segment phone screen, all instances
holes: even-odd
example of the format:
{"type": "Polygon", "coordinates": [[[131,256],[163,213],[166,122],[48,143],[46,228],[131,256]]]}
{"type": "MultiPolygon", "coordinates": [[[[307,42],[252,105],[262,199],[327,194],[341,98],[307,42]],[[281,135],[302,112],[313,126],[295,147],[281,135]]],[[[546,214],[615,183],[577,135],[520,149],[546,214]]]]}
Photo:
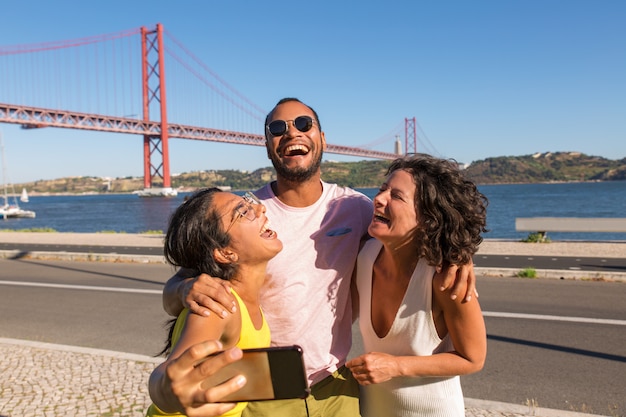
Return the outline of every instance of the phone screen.
{"type": "Polygon", "coordinates": [[[288,346],[257,349],[244,349],[242,359],[226,366],[205,380],[201,386],[205,389],[222,383],[239,374],[244,375],[247,381],[245,386],[219,401],[224,402],[257,401],[265,400],[284,399],[306,398],[310,392],[307,381],[302,355],[302,349],[298,346],[288,346]]]}

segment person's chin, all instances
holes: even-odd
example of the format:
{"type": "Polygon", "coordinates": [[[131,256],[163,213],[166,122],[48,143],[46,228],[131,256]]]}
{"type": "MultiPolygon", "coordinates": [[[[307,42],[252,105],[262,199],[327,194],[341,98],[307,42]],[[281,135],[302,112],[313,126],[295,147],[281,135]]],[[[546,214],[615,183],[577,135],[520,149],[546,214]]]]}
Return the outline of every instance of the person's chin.
{"type": "Polygon", "coordinates": [[[373,237],[378,239],[381,236],[383,236],[387,234],[389,230],[386,224],[380,223],[382,222],[373,221],[368,228],[368,231],[369,235],[373,237]]]}

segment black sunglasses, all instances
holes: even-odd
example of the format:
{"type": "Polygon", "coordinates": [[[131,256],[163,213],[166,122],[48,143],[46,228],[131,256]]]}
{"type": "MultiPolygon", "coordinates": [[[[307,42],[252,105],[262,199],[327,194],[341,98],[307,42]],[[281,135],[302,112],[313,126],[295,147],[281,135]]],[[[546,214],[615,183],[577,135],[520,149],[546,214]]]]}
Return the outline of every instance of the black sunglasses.
{"type": "Polygon", "coordinates": [[[292,120],[275,120],[268,124],[267,127],[268,131],[274,136],[281,136],[285,134],[288,129],[288,122],[291,121],[295,128],[301,132],[307,132],[313,127],[314,121],[312,117],[304,115],[305,116],[299,116],[292,120]]]}

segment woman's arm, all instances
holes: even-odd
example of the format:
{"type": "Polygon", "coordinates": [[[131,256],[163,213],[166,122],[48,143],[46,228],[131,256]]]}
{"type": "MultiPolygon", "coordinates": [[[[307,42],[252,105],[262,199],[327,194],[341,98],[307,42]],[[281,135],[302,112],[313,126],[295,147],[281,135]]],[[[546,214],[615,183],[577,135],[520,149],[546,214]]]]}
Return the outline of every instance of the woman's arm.
{"type": "Polygon", "coordinates": [[[460,303],[453,300],[450,296],[451,289],[443,292],[433,288],[433,310],[439,310],[444,319],[438,321],[438,330],[442,336],[449,334],[455,351],[436,354],[419,361],[418,366],[412,370],[411,366],[405,366],[402,374],[421,376],[449,376],[470,374],[478,371],[483,368],[486,356],[487,344],[485,322],[478,301],[467,303],[460,303]]]}
{"type": "Polygon", "coordinates": [[[395,356],[384,353],[374,352],[365,354],[350,361],[346,364],[360,384],[364,385],[383,382],[395,377],[403,376],[426,377],[444,377],[469,374],[480,370],[484,365],[486,354],[486,331],[480,307],[478,302],[466,303],[455,302],[450,296],[450,290],[442,291],[433,289],[433,300],[441,310],[443,315],[443,320],[452,340],[455,350],[451,352],[439,353],[428,356],[395,356]]]}
{"type": "Polygon", "coordinates": [[[200,274],[196,276],[197,272],[182,267],[177,273],[168,280],[165,284],[162,297],[164,310],[169,314],[176,317],[182,311],[184,307],[188,307],[191,312],[203,316],[208,316],[212,310],[217,316],[225,317],[230,313],[236,312],[236,302],[230,291],[230,287],[227,281],[217,278],[213,278],[206,274],[200,274]]]}
{"type": "Polygon", "coordinates": [[[213,358],[209,358],[203,362],[199,361],[206,359],[208,355],[200,356],[207,351],[206,341],[214,340],[219,342],[219,347],[233,347],[239,338],[240,330],[240,320],[238,314],[230,316],[225,320],[213,315],[207,317],[194,314],[188,314],[179,339],[174,346],[172,351],[166,361],[154,370],[149,381],[149,389],[151,397],[156,406],[166,412],[173,412],[178,411],[190,415],[206,405],[208,390],[202,389],[201,384],[208,376],[215,372],[215,365],[210,364],[213,358]]]}

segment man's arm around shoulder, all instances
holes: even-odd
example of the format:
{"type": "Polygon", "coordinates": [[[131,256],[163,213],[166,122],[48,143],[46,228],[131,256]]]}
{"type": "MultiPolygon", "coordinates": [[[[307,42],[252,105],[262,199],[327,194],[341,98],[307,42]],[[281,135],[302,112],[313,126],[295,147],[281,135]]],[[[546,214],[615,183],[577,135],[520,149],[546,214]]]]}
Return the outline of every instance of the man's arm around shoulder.
{"type": "Polygon", "coordinates": [[[176,274],[169,279],[165,285],[162,298],[164,310],[170,315],[176,317],[182,311],[184,307],[188,307],[192,313],[204,316],[209,316],[211,311],[221,317],[225,317],[230,313],[235,312],[237,304],[230,290],[230,286],[228,281],[212,277],[206,274],[199,274],[195,271],[189,269],[181,268],[176,274]]]}

